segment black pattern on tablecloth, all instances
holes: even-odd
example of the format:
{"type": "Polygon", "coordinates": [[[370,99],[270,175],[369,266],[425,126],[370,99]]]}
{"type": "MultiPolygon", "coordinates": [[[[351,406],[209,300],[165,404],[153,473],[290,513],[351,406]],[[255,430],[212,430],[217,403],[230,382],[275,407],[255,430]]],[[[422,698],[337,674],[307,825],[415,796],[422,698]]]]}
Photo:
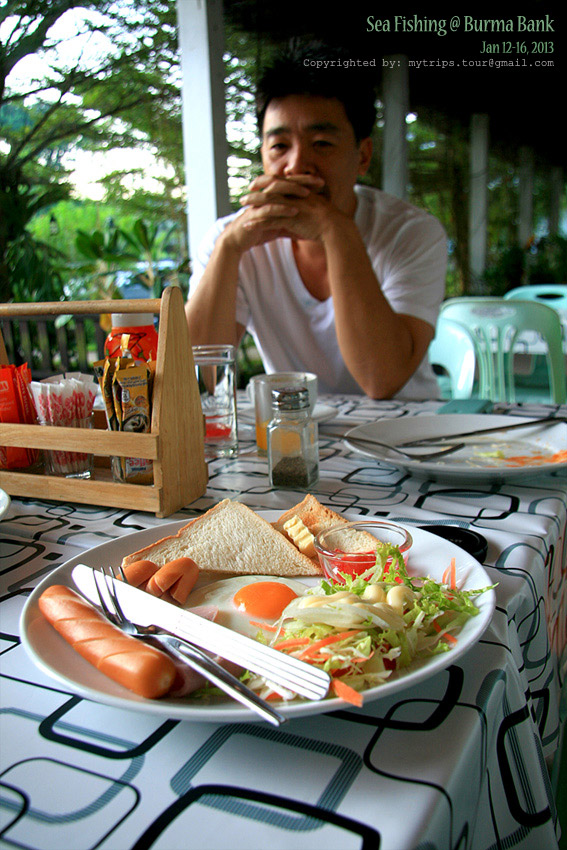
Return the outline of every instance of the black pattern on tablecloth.
{"type": "MultiPolygon", "coordinates": [[[[277,731],[260,724],[183,723],[100,705],[75,696],[62,684],[35,669],[19,642],[18,617],[29,588],[77,552],[138,530],[155,527],[157,538],[166,522],[192,517],[223,498],[237,498],[257,510],[285,510],[305,494],[269,489],[265,460],[250,453],[211,465],[207,494],[165,521],[148,514],[91,506],[65,505],[38,499],[15,500],[0,529],[2,750],[0,846],[45,850],[49,847],[154,850],[237,850],[269,845],[274,850],[336,850],[355,847],[396,850],[394,820],[408,837],[407,849],[517,847],[526,850],[555,846],[556,816],[544,760],[558,743],[557,652],[565,645],[567,488],[564,474],[489,486],[455,486],[419,479],[349,451],[322,428],[321,477],[313,493],[337,512],[390,518],[411,526],[446,523],[479,531],[489,541],[485,567],[497,587],[498,604],[492,623],[474,650],[422,684],[366,706],[298,719],[277,731]],[[422,831],[409,839],[404,814],[422,809],[422,831]],[[464,760],[441,775],[445,746],[464,760]],[[376,800],[376,811],[362,811],[360,800],[376,800]],[[226,830],[227,844],[218,843],[226,830]]],[[[337,398],[339,427],[375,419],[433,412],[436,406],[337,398]]],[[[243,448],[252,450],[252,435],[243,428],[243,448]]]]}

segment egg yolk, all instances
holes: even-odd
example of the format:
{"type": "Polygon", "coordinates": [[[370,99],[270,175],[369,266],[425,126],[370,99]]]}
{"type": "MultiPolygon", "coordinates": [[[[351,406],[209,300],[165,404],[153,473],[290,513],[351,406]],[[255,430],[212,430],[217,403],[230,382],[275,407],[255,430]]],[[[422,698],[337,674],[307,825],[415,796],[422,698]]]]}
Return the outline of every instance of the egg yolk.
{"type": "Polygon", "coordinates": [[[297,595],[291,588],[284,584],[277,582],[266,581],[253,583],[243,587],[236,592],[233,598],[234,605],[240,610],[244,611],[249,615],[266,619],[277,619],[285,608],[297,595]]]}

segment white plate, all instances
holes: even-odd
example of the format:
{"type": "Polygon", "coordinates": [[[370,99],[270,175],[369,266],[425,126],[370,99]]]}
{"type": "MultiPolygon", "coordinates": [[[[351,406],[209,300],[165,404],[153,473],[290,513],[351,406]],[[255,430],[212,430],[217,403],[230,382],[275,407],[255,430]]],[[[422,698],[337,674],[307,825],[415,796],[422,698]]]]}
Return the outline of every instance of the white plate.
{"type": "MultiPolygon", "coordinates": [[[[100,673],[71,648],[43,617],[38,608],[39,597],[48,586],[55,584],[74,586],[70,571],[79,562],[95,567],[119,564],[124,556],[178,530],[186,522],[178,521],[132,534],[98,546],[70,560],[55,570],[38,585],[27,600],[20,619],[20,634],[26,651],[39,668],[62,683],[68,689],[90,699],[117,707],[184,720],[222,722],[258,720],[254,713],[235,702],[228,701],[211,705],[204,705],[190,699],[173,699],[147,700],[137,696],[100,673]]],[[[429,574],[439,581],[452,557],[456,558],[458,582],[466,589],[482,588],[491,584],[489,577],[480,564],[466,552],[453,544],[421,529],[410,527],[414,542],[409,558],[408,571],[416,576],[429,574]]],[[[490,622],[495,604],[495,592],[491,590],[477,598],[479,614],[468,621],[460,634],[456,647],[419,665],[414,665],[383,685],[364,691],[365,703],[387,696],[433,675],[453,663],[476,643],[490,622]]],[[[339,698],[330,698],[319,702],[301,701],[279,706],[283,714],[291,718],[349,707],[339,698]]],[[[261,510],[260,515],[269,521],[275,520],[281,512],[261,510]]],[[[317,583],[317,579],[302,579],[308,586],[317,583]]],[[[345,514],[350,520],[358,517],[345,514]]]]}
{"type": "MultiPolygon", "coordinates": [[[[359,453],[411,472],[417,476],[450,482],[499,481],[551,472],[566,467],[566,462],[537,464],[536,460],[519,467],[506,466],[506,458],[542,453],[550,456],[567,448],[567,424],[558,420],[558,424],[528,427],[513,431],[468,438],[463,449],[439,459],[426,461],[407,459],[385,448],[352,442],[349,438],[354,437],[375,439],[394,446],[407,441],[428,437],[437,437],[475,429],[492,427],[526,421],[525,417],[459,414],[436,415],[386,419],[361,425],[348,431],[344,439],[350,449],[359,453]],[[503,453],[504,457],[486,456],[487,452],[503,453]]],[[[407,449],[418,454],[420,449],[407,449]]],[[[421,451],[431,451],[435,448],[425,448],[421,451]]]]}
{"type": "MultiPolygon", "coordinates": [[[[316,403],[313,411],[312,418],[319,423],[330,421],[336,417],[338,412],[336,408],[330,405],[326,405],[321,403],[316,403]]],[[[238,415],[244,422],[254,422],[254,409],[251,404],[238,406],[238,415]]]]}
{"type": "Polygon", "coordinates": [[[7,511],[9,506],[11,502],[9,495],[4,491],[0,488],[0,520],[7,511]]]}

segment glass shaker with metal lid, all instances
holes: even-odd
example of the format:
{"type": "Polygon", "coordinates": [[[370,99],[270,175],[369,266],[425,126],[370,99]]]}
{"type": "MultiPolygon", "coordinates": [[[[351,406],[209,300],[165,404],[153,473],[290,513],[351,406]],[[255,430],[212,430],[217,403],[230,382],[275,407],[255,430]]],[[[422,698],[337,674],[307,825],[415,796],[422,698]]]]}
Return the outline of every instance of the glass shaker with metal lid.
{"type": "Polygon", "coordinates": [[[271,486],[282,489],[307,489],[318,480],[319,474],[318,424],[312,420],[309,410],[309,398],[308,389],[301,387],[284,387],[272,390],[272,402],[273,414],[267,430],[269,476],[271,486]]]}

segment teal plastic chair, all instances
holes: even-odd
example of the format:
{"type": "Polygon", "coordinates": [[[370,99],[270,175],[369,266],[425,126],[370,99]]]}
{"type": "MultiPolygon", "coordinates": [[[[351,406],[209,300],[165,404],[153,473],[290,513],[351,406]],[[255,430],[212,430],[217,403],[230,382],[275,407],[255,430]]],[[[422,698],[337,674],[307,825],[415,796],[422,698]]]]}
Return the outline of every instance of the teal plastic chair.
{"type": "Polygon", "coordinates": [[[440,316],[437,321],[435,336],[430,345],[428,351],[429,360],[437,377],[442,397],[458,399],[469,398],[473,395],[476,365],[475,345],[468,331],[458,323],[451,319],[440,316]]]}
{"type": "Polygon", "coordinates": [[[505,293],[504,299],[518,299],[542,302],[559,311],[567,311],[567,284],[559,283],[551,283],[547,284],[531,284],[514,288],[505,293]]]}
{"type": "Polygon", "coordinates": [[[532,400],[565,404],[567,397],[567,385],[560,316],[553,308],[536,301],[473,296],[450,299],[442,304],[440,315],[445,319],[452,319],[467,329],[475,343],[479,377],[478,395],[493,401],[516,402],[516,392],[514,368],[514,353],[519,350],[517,344],[519,335],[524,331],[536,331],[545,342],[548,373],[548,386],[543,393],[539,387],[532,400]]]}
{"type": "MultiPolygon", "coordinates": [[[[542,302],[556,310],[561,316],[564,328],[563,333],[566,334],[567,308],[567,284],[557,283],[547,283],[543,284],[530,284],[517,287],[509,291],[504,295],[504,299],[517,299],[542,302]]],[[[524,375],[518,376],[517,387],[540,387],[548,385],[547,369],[544,356],[533,356],[525,366],[526,370],[524,375]]]]}

